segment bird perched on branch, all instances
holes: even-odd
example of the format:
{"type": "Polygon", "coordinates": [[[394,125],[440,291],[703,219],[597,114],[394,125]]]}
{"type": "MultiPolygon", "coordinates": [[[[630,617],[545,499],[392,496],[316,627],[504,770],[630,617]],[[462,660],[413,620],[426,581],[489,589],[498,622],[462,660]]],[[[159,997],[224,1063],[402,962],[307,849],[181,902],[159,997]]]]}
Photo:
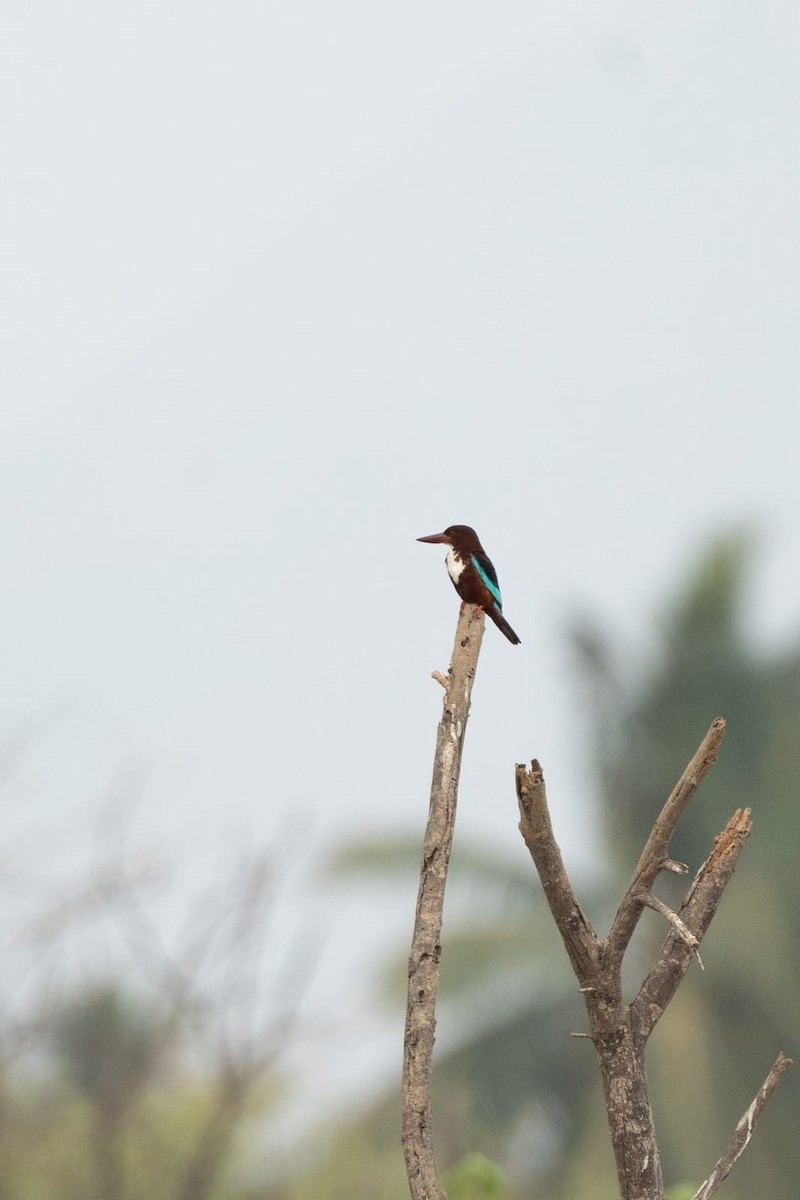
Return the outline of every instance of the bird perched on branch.
{"type": "Polygon", "coordinates": [[[447,544],[450,548],[445,561],[450,578],[463,603],[472,604],[485,611],[491,619],[512,644],[520,644],[520,639],[502,615],[502,600],[495,568],[486,554],[474,529],[463,525],[452,525],[441,533],[418,538],[419,542],[447,544]]]}

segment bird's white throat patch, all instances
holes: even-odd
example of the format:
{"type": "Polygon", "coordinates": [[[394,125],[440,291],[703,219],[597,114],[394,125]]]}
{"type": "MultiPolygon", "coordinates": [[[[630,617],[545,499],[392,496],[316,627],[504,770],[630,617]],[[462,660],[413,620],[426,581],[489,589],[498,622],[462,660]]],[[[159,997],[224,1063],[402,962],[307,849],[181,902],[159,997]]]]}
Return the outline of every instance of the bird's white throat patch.
{"type": "Polygon", "coordinates": [[[455,549],[451,548],[448,553],[446,559],[446,566],[450,577],[454,584],[457,584],[465,568],[465,564],[455,549]]]}

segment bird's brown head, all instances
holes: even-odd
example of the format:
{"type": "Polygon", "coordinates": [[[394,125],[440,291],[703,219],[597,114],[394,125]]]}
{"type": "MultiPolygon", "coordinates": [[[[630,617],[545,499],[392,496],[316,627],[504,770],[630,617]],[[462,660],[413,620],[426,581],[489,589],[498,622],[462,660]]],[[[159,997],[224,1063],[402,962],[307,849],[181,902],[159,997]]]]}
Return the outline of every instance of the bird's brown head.
{"type": "Polygon", "coordinates": [[[441,533],[420,537],[418,541],[426,543],[442,543],[472,552],[481,549],[480,541],[474,529],[465,525],[453,525],[448,527],[441,533]]]}

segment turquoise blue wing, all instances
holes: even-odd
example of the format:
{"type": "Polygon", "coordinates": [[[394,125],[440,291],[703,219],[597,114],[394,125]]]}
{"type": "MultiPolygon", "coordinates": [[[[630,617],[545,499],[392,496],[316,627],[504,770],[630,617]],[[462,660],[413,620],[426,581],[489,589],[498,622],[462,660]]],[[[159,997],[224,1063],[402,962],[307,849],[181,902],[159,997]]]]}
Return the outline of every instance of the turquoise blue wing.
{"type": "Polygon", "coordinates": [[[502,610],[502,600],[496,573],[493,565],[485,554],[472,554],[471,559],[472,563],[481,579],[495,600],[499,609],[502,610]]]}

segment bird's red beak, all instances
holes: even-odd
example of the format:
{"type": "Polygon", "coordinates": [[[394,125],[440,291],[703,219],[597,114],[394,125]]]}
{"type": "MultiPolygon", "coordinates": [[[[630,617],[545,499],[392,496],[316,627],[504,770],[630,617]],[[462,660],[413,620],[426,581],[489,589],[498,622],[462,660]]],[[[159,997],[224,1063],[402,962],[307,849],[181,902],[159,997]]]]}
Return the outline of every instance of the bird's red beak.
{"type": "Polygon", "coordinates": [[[450,544],[450,538],[443,532],[441,533],[435,534],[417,538],[419,542],[439,544],[438,543],[450,544]]]}

